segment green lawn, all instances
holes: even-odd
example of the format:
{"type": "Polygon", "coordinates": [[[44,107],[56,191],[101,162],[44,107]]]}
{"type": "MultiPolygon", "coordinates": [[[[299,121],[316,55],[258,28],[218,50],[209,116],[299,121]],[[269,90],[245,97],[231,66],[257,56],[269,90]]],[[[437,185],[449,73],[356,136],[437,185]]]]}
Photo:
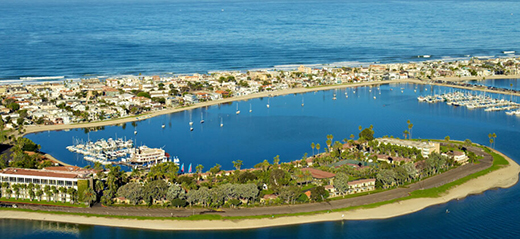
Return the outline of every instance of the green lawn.
{"type": "Polygon", "coordinates": [[[19,203],[25,203],[41,205],[63,206],[70,207],[79,207],[83,208],[87,207],[86,205],[82,204],[75,204],[58,202],[40,201],[35,200],[31,201],[28,199],[16,199],[12,197],[8,199],[4,197],[2,197],[1,199],[0,197],[0,202],[19,203]]]}

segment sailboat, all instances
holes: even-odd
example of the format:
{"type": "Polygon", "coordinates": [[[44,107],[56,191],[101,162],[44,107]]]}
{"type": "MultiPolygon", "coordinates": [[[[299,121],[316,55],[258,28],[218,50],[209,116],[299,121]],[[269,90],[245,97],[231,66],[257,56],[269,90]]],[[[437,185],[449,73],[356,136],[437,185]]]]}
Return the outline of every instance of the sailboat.
{"type": "Polygon", "coordinates": [[[304,107],[304,98],[302,96],[302,102],[301,106],[304,107]]]}
{"type": "Polygon", "coordinates": [[[240,114],[240,110],[238,108],[238,102],[237,104],[237,109],[236,113],[237,115],[240,114]]]}
{"type": "Polygon", "coordinates": [[[162,124],[162,128],[165,128],[165,124],[162,124]]]}
{"type": "Polygon", "coordinates": [[[190,173],[191,175],[192,171],[192,165],[191,162],[189,166],[188,173],[190,173]]]}
{"type": "Polygon", "coordinates": [[[193,125],[192,118],[192,113],[190,110],[190,120],[189,125],[192,126],[193,125]]]}
{"type": "Polygon", "coordinates": [[[220,128],[221,127],[223,127],[223,119],[221,118],[220,128]]]}
{"type": "Polygon", "coordinates": [[[268,97],[268,102],[266,106],[268,109],[270,107],[269,103],[269,99],[268,97]]]}
{"type": "Polygon", "coordinates": [[[252,112],[252,105],[250,103],[250,108],[249,112],[252,112]]]}
{"type": "Polygon", "coordinates": [[[203,114],[201,111],[201,121],[200,122],[201,124],[204,123],[203,114]]]}

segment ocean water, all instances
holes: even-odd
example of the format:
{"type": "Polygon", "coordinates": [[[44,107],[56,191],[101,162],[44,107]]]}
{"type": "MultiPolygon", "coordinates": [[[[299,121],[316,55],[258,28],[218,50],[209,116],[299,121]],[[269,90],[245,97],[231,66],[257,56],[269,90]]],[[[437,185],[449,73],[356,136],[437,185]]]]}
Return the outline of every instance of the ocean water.
{"type": "Polygon", "coordinates": [[[71,0],[1,0],[0,5],[0,53],[0,80],[15,80],[25,76],[50,76],[85,77],[127,74],[155,74],[205,72],[215,70],[241,70],[259,68],[281,67],[285,65],[312,64],[375,62],[405,62],[418,60],[417,55],[431,55],[433,59],[455,59],[466,55],[489,56],[503,56],[502,50],[520,50],[519,30],[516,26],[520,25],[520,1],[470,0],[406,0],[390,1],[374,0],[362,1],[356,0],[302,1],[298,0],[262,1],[240,0],[204,0],[200,1],[172,0],[132,0],[128,1],[114,0],[71,0]]]}
{"type": "MultiPolygon", "coordinates": [[[[403,62],[417,60],[416,55],[432,54],[432,59],[457,59],[465,55],[500,56],[503,50],[519,50],[520,3],[516,1],[469,0],[451,1],[375,1],[236,1],[216,0],[212,1],[76,0],[1,0],[0,5],[0,80],[7,81],[26,76],[53,76],[82,77],[127,74],[156,74],[278,67],[288,65],[334,63],[357,64],[361,62],[403,62]]],[[[164,147],[170,154],[179,156],[184,163],[203,164],[207,170],[217,162],[227,169],[231,169],[233,160],[242,159],[246,168],[279,154],[282,162],[301,158],[305,152],[312,153],[311,142],[320,143],[325,148],[326,134],[333,134],[336,141],[358,133],[358,126],[368,127],[372,124],[378,136],[388,135],[401,136],[409,119],[414,125],[412,138],[443,138],[448,135],[453,139],[463,140],[467,138],[482,144],[488,144],[488,133],[497,133],[496,148],[517,161],[520,157],[518,143],[520,118],[508,116],[501,112],[487,112],[438,104],[418,103],[416,97],[420,94],[431,94],[430,87],[407,85],[386,85],[381,87],[381,96],[376,88],[362,88],[346,90],[350,98],[345,98],[345,90],[337,90],[338,100],[332,100],[333,90],[269,98],[270,108],[265,108],[268,98],[246,101],[157,117],[137,123],[137,135],[133,136],[134,126],[108,126],[103,130],[86,134],[81,130],[39,133],[27,136],[42,145],[42,150],[72,164],[86,165],[82,159],[64,149],[72,142],[72,137],[94,139],[125,136],[152,147],[164,147]],[[194,132],[189,131],[190,116],[195,123],[194,132]],[[200,126],[201,111],[206,123],[200,126]],[[237,105],[243,113],[235,115],[237,105]],[[221,118],[224,124],[223,128],[218,127],[221,118]],[[302,96],[306,106],[301,107],[302,96]]],[[[191,237],[222,238],[385,238],[519,238],[520,185],[511,188],[492,190],[393,219],[319,223],[251,230],[198,232],[166,232],[17,220],[0,220],[1,238],[182,238],[191,237]]],[[[446,92],[452,89],[434,87],[435,92],[446,92]]]]}

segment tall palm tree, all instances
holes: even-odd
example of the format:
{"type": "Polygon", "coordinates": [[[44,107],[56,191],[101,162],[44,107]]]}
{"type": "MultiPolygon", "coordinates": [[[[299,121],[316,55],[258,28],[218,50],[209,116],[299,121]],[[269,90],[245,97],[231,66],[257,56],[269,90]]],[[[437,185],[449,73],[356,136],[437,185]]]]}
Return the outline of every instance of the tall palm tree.
{"type": "Polygon", "coordinates": [[[316,143],[316,148],[318,151],[318,155],[319,153],[319,151],[321,147],[319,143],[317,145],[316,143]]]}
{"type": "Polygon", "coordinates": [[[408,130],[404,130],[403,134],[405,139],[406,139],[409,133],[408,130]]]}
{"type": "Polygon", "coordinates": [[[313,141],[311,144],[311,147],[313,151],[313,156],[314,154],[315,143],[313,141]]]}

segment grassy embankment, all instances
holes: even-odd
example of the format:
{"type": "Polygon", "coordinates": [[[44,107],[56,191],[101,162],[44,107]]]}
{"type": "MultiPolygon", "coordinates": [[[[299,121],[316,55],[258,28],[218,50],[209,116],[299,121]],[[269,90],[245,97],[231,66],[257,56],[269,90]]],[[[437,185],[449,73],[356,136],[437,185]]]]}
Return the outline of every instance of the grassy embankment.
{"type": "Polygon", "coordinates": [[[416,198],[430,198],[439,197],[453,187],[460,185],[470,180],[484,175],[508,165],[509,163],[505,158],[493,152],[486,147],[482,147],[485,151],[493,156],[493,165],[490,167],[481,171],[477,172],[439,187],[422,190],[418,190],[411,193],[408,197],[399,198],[381,202],[364,205],[337,209],[287,214],[248,216],[239,216],[229,217],[218,215],[205,214],[203,215],[194,215],[187,217],[150,217],[134,216],[112,215],[103,215],[83,213],[51,212],[44,211],[23,209],[1,208],[0,210],[19,210],[31,212],[42,212],[52,214],[62,214],[83,216],[90,217],[101,217],[125,219],[150,220],[230,220],[253,219],[271,218],[278,217],[298,216],[311,215],[333,212],[349,211],[352,210],[373,208],[396,202],[416,198]]]}

